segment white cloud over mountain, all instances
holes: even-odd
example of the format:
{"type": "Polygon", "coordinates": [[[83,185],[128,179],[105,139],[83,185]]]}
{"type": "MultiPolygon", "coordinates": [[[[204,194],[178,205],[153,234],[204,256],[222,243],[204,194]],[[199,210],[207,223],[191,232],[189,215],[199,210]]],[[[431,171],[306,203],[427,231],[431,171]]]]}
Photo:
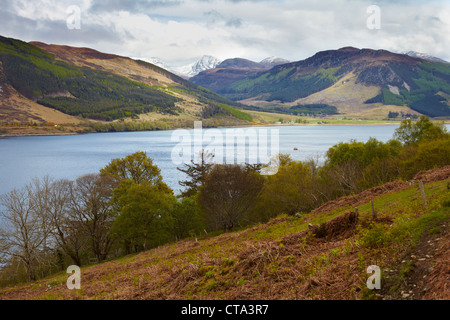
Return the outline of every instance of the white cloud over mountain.
{"type": "Polygon", "coordinates": [[[368,18],[367,8],[372,2],[361,0],[306,1],[283,0],[279,1],[261,0],[161,0],[155,1],[133,0],[84,0],[80,1],[66,0],[3,0],[0,9],[0,34],[29,41],[34,40],[50,43],[92,47],[101,51],[136,57],[160,57],[172,65],[181,66],[207,53],[222,60],[232,57],[241,57],[257,61],[269,56],[279,56],[293,61],[303,59],[321,50],[332,49],[348,46],[390,50],[398,52],[411,51],[423,52],[450,61],[450,2],[409,0],[400,2],[376,1],[380,9],[380,29],[368,30],[366,22],[368,18]],[[81,11],[81,30],[69,30],[66,25],[67,7],[77,4],[81,11]]]}

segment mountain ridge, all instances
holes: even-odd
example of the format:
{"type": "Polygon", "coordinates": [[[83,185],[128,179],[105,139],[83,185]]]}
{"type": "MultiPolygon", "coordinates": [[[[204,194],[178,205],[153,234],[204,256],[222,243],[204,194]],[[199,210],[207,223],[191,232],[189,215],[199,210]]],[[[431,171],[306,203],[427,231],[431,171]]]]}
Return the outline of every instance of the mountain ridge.
{"type": "MultiPolygon", "coordinates": [[[[352,102],[351,110],[374,108],[383,105],[405,106],[413,110],[433,117],[450,116],[450,65],[437,62],[432,62],[416,57],[391,52],[386,50],[362,49],[351,47],[344,47],[339,49],[321,51],[306,59],[275,66],[268,70],[257,72],[236,74],[232,77],[222,72],[210,70],[199,74],[190,81],[210,89],[230,99],[248,104],[283,105],[288,108],[306,102],[314,104],[322,103],[326,91],[335,86],[336,91],[342,90],[353,91],[353,98],[359,98],[352,102]],[[360,88],[374,88],[369,95],[359,96],[360,88]],[[317,99],[312,99],[315,94],[317,99]],[[318,96],[321,91],[323,95],[318,96]]],[[[341,95],[338,91],[335,95],[336,99],[328,102],[337,107],[341,112],[345,110],[346,101],[341,100],[341,95]]]]}

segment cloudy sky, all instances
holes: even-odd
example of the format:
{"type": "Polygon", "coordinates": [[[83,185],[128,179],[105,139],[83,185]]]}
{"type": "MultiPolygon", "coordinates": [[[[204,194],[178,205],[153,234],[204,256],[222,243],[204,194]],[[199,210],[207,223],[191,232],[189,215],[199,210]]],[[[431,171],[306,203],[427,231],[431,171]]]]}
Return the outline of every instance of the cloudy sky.
{"type": "Polygon", "coordinates": [[[412,51],[424,52],[450,61],[450,0],[433,1],[405,0],[400,1],[376,0],[371,1],[357,0],[204,0],[0,0],[0,35],[28,41],[39,41],[56,44],[89,47],[105,52],[140,58],[158,57],[174,66],[179,66],[193,61],[205,54],[212,55],[222,59],[238,57],[259,61],[269,56],[277,56],[293,61],[305,59],[318,51],[351,46],[359,48],[387,49],[395,52],[412,51]],[[370,10],[371,5],[379,6],[380,13],[370,10]],[[80,23],[77,29],[78,13],[80,23]],[[379,29],[373,27],[379,22],[379,29]]]}

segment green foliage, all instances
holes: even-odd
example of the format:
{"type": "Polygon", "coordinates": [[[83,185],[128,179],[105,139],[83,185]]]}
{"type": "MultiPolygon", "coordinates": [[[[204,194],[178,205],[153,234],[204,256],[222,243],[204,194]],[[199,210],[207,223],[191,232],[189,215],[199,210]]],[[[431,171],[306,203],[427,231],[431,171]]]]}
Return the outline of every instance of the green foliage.
{"type": "Polygon", "coordinates": [[[383,158],[395,156],[401,149],[401,144],[394,140],[391,140],[385,143],[379,141],[374,138],[370,138],[366,143],[353,140],[347,143],[342,142],[330,148],[327,152],[327,163],[332,166],[345,163],[350,160],[358,161],[364,166],[368,165],[378,158],[383,158]]]}
{"type": "Polygon", "coordinates": [[[344,195],[353,192],[358,192],[370,187],[390,181],[398,176],[398,165],[396,157],[402,148],[401,143],[395,140],[391,140],[385,143],[379,141],[371,137],[366,143],[353,140],[347,143],[342,142],[334,146],[327,151],[325,165],[319,170],[323,180],[327,186],[327,192],[335,196],[344,195]]]}
{"type": "Polygon", "coordinates": [[[401,95],[397,95],[393,93],[388,89],[383,88],[385,89],[382,90],[383,96],[383,100],[385,104],[390,105],[395,105],[402,106],[406,103],[401,95]]]}
{"type": "Polygon", "coordinates": [[[203,119],[220,116],[225,116],[229,114],[227,111],[220,107],[216,104],[209,103],[209,104],[203,107],[201,115],[203,119]]]}
{"type": "Polygon", "coordinates": [[[187,197],[188,198],[183,198],[175,203],[170,213],[171,218],[171,222],[170,226],[171,232],[178,240],[185,238],[189,236],[197,235],[201,234],[205,227],[205,223],[204,218],[202,214],[200,206],[198,204],[196,199],[187,197]]]}
{"type": "Polygon", "coordinates": [[[116,213],[116,218],[113,223],[112,232],[113,237],[121,242],[127,252],[149,248],[166,241],[169,236],[168,232],[171,221],[170,212],[176,200],[171,189],[163,182],[160,170],[157,166],[153,164],[153,160],[147,156],[145,152],[137,152],[122,158],[113,159],[110,163],[100,170],[101,175],[113,177],[119,182],[119,186],[114,190],[114,195],[112,200],[116,213]]]}
{"type": "Polygon", "coordinates": [[[399,114],[398,112],[392,112],[390,111],[388,115],[389,120],[390,119],[392,118],[396,118],[400,115],[399,114]]]}
{"type": "Polygon", "coordinates": [[[114,221],[111,232],[113,238],[122,242],[127,250],[138,249],[144,250],[154,247],[168,239],[167,229],[170,222],[170,217],[169,213],[172,209],[175,198],[172,194],[166,192],[162,192],[158,187],[149,182],[145,182],[138,184],[129,180],[125,180],[114,192],[114,203],[118,211],[117,215],[114,221]]]}
{"type": "Polygon", "coordinates": [[[450,164],[450,135],[447,135],[441,138],[430,140],[424,140],[416,145],[407,147],[399,154],[399,158],[403,160],[401,163],[402,171],[402,176],[406,179],[410,179],[418,172],[431,169],[445,166],[450,164]]]}
{"type": "Polygon", "coordinates": [[[445,127],[443,122],[433,122],[427,117],[423,115],[419,119],[418,121],[414,122],[410,119],[404,120],[401,123],[400,127],[396,129],[394,136],[395,139],[397,139],[406,145],[410,145],[418,142],[422,140],[429,140],[438,139],[448,135],[445,127]]]}
{"type": "Polygon", "coordinates": [[[288,112],[296,115],[304,113],[305,114],[338,114],[338,111],[336,107],[325,104],[308,104],[304,105],[299,105],[288,108],[288,112]]]}
{"type": "Polygon", "coordinates": [[[112,159],[110,163],[100,170],[100,173],[115,177],[120,180],[132,181],[133,183],[140,184],[145,182],[158,187],[161,190],[167,192],[171,192],[171,190],[163,181],[160,169],[154,164],[152,159],[147,156],[145,152],[139,151],[141,152],[136,152],[123,158],[112,159]]]}
{"type": "Polygon", "coordinates": [[[259,217],[260,219],[267,220],[276,216],[282,213],[293,215],[299,212],[309,212],[314,206],[315,201],[313,193],[313,180],[309,167],[300,161],[289,161],[282,164],[275,175],[268,176],[261,194],[259,204],[257,208],[257,212],[264,215],[259,217]]]}

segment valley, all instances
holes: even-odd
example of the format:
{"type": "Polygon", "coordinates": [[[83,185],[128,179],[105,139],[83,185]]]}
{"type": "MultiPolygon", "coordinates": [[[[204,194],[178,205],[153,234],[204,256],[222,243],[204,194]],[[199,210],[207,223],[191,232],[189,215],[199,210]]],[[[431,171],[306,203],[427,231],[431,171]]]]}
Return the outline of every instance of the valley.
{"type": "Polygon", "coordinates": [[[295,62],[273,57],[256,62],[240,58],[221,60],[207,55],[189,66],[196,72],[182,77],[148,62],[101,52],[91,49],[16,40],[2,37],[0,43],[0,134],[61,134],[102,131],[158,130],[192,126],[192,121],[201,120],[209,126],[224,127],[228,126],[286,124],[296,125],[338,123],[352,123],[356,120],[365,123],[397,123],[406,118],[417,118],[422,114],[447,121],[450,114],[450,89],[448,81],[450,64],[415,53],[397,54],[382,50],[360,49],[350,47],[320,52],[310,58],[295,62]]]}

